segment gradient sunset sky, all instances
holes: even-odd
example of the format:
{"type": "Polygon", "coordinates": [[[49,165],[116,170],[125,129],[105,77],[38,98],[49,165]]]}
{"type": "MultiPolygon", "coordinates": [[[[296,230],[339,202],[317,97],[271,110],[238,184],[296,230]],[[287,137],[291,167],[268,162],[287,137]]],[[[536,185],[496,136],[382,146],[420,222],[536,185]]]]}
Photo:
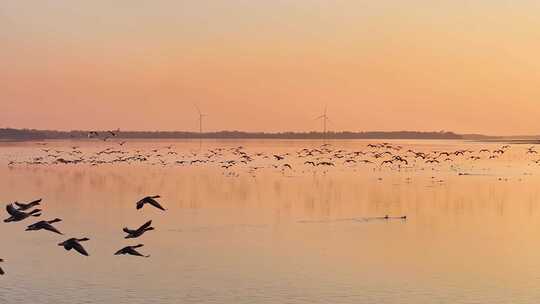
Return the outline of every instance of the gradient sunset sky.
{"type": "Polygon", "coordinates": [[[0,127],[62,129],[199,130],[195,102],[208,114],[205,130],[290,131],[321,130],[321,121],[314,120],[327,104],[331,130],[446,130],[492,134],[540,134],[540,1],[463,0],[370,0],[302,0],[86,1],[35,1],[3,0],[0,9],[0,127]]]}

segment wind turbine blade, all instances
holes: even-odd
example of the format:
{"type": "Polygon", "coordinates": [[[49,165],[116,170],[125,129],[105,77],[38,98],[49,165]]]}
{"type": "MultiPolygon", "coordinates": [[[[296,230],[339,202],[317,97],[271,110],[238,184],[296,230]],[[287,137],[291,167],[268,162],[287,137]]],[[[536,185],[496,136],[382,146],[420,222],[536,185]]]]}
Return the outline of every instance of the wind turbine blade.
{"type": "Polygon", "coordinates": [[[203,114],[201,112],[200,109],[196,103],[194,103],[194,105],[196,108],[200,116],[201,115],[203,114]]]}

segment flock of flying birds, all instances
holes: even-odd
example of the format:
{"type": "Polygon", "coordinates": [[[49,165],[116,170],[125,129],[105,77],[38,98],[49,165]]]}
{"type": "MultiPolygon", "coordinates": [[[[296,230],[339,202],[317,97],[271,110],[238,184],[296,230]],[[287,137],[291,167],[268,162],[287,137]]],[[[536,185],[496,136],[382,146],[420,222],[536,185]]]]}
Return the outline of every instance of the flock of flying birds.
{"type": "MultiPolygon", "coordinates": [[[[4,223],[20,222],[28,218],[41,216],[42,209],[37,208],[41,205],[42,199],[38,199],[27,203],[22,203],[16,202],[6,205],[6,210],[9,216],[8,218],[4,219],[4,223]]],[[[74,250],[85,257],[90,255],[81,243],[91,239],[84,237],[82,238],[70,238],[58,244],[68,251],[74,250]]],[[[26,231],[36,231],[43,230],[62,235],[64,234],[52,225],[63,220],[56,218],[52,220],[43,220],[27,226],[26,231]]],[[[133,239],[141,236],[146,232],[156,229],[150,225],[152,225],[151,219],[136,229],[122,228],[126,234],[125,239],[133,239]]],[[[163,211],[167,211],[156,199],[160,198],[159,194],[152,196],[147,196],[136,202],[136,210],[142,209],[146,205],[150,205],[163,211]]],[[[114,253],[114,255],[128,255],[144,257],[148,258],[151,255],[142,255],[137,249],[144,246],[144,244],[137,244],[124,247],[114,253]]],[[[0,275],[6,274],[0,267],[0,275]]],[[[0,262],[5,262],[1,258],[0,262]]]]}
{"type": "MultiPolygon", "coordinates": [[[[110,137],[118,137],[118,131],[112,131],[102,132],[92,131],[88,134],[89,138],[102,140],[109,143],[108,147],[98,150],[83,149],[78,146],[73,146],[69,149],[62,149],[54,147],[46,147],[48,143],[37,143],[41,146],[38,154],[34,153],[30,159],[20,159],[19,155],[15,156],[8,161],[8,166],[27,165],[40,165],[85,164],[93,166],[108,164],[130,164],[143,163],[152,165],[171,166],[176,165],[180,166],[213,165],[222,169],[227,176],[238,176],[242,170],[252,174],[264,168],[276,169],[284,173],[291,171],[300,171],[304,172],[318,168],[325,170],[338,167],[343,168],[356,168],[360,166],[370,166],[374,169],[388,168],[394,170],[400,170],[434,168],[439,165],[448,164],[454,164],[458,161],[467,161],[471,163],[481,160],[491,160],[502,158],[511,147],[507,144],[492,150],[483,148],[478,150],[464,149],[452,151],[419,151],[411,149],[406,150],[402,146],[389,143],[368,144],[364,149],[358,150],[337,149],[328,144],[324,144],[316,148],[305,148],[295,152],[278,154],[261,152],[251,153],[241,146],[237,147],[209,149],[205,151],[193,151],[182,153],[177,152],[172,145],[158,148],[144,149],[131,149],[126,146],[126,141],[107,141],[110,137]]],[[[526,154],[531,155],[539,154],[533,145],[526,150],[526,154]]],[[[540,165],[540,159],[535,159],[531,161],[540,165]]]]}

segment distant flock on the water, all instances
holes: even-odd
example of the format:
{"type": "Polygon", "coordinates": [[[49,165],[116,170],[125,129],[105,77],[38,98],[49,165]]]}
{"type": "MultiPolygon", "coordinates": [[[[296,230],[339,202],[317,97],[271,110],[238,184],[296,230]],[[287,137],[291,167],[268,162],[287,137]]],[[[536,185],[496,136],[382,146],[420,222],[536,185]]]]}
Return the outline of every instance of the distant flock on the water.
{"type": "MultiPolygon", "coordinates": [[[[4,219],[4,223],[20,222],[28,218],[41,216],[42,209],[36,207],[41,206],[42,198],[28,203],[22,203],[16,202],[6,205],[6,210],[9,216],[8,218],[4,219]]],[[[73,250],[84,256],[90,255],[81,243],[91,240],[85,236],[81,238],[70,238],[58,244],[68,251],[73,250]]],[[[63,220],[56,218],[48,221],[43,220],[27,226],[26,231],[37,231],[42,230],[51,232],[56,234],[63,235],[53,224],[63,220]]],[[[151,219],[136,229],[122,228],[126,234],[125,239],[133,239],[141,236],[146,232],[156,229],[150,225],[152,225],[151,219]]],[[[150,205],[163,211],[167,211],[156,199],[161,197],[158,195],[144,197],[136,202],[136,210],[142,209],[146,205],[150,205]]],[[[123,247],[114,253],[114,255],[128,255],[144,257],[150,257],[150,255],[142,255],[137,249],[144,246],[143,244],[137,244],[123,247]]],[[[0,267],[0,275],[5,275],[4,270],[0,267]]],[[[1,258],[0,262],[5,262],[1,258]]]]}
{"type": "MultiPolygon", "coordinates": [[[[430,151],[418,151],[411,149],[405,150],[402,146],[389,143],[368,144],[365,149],[355,150],[337,149],[328,144],[324,144],[316,148],[304,148],[293,153],[283,153],[249,152],[242,146],[226,148],[222,147],[215,148],[204,151],[193,151],[182,153],[176,152],[173,145],[145,149],[129,149],[126,140],[119,140],[119,130],[102,132],[94,131],[88,132],[88,138],[109,143],[110,146],[98,151],[83,149],[79,146],[73,146],[69,150],[52,147],[47,147],[47,142],[38,143],[40,147],[37,154],[32,155],[31,159],[19,159],[19,155],[12,157],[8,161],[8,166],[29,165],[40,165],[85,164],[93,166],[108,164],[130,164],[143,163],[151,165],[171,166],[176,165],[180,166],[213,165],[221,169],[229,176],[238,176],[239,170],[243,169],[251,174],[265,168],[276,169],[284,173],[291,172],[305,172],[319,168],[325,171],[331,168],[356,168],[361,165],[370,166],[373,170],[387,168],[393,170],[420,169],[433,168],[444,163],[455,164],[459,160],[473,163],[480,160],[493,160],[502,158],[511,147],[507,144],[491,150],[484,148],[478,150],[464,149],[453,151],[434,150],[430,151]]],[[[525,154],[534,156],[539,153],[533,146],[526,149],[525,154]]],[[[540,164],[540,159],[531,159],[531,163],[540,164]]]]}

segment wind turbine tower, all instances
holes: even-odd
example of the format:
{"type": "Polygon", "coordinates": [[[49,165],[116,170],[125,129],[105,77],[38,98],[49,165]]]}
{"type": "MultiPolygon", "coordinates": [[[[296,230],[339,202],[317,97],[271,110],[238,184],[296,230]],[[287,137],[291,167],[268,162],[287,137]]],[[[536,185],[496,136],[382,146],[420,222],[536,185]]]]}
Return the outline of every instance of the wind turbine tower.
{"type": "Polygon", "coordinates": [[[323,115],[321,115],[315,118],[318,120],[318,119],[322,119],[323,121],[323,133],[324,139],[326,139],[327,127],[328,117],[327,112],[327,108],[326,105],[324,111],[323,115]]]}
{"type": "Polygon", "coordinates": [[[202,139],[203,127],[203,118],[208,115],[203,113],[202,113],[199,107],[195,104],[195,106],[198,112],[199,118],[199,130],[200,136],[202,139]]]}

